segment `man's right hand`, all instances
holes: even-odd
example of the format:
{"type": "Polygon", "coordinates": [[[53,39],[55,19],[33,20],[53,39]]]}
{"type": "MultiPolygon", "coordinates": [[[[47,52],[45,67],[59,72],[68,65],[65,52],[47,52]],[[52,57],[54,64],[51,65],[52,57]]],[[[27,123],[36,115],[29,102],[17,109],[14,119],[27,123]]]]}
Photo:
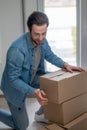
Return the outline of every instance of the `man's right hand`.
{"type": "Polygon", "coordinates": [[[48,99],[46,98],[46,94],[43,90],[37,89],[36,91],[35,89],[34,95],[37,99],[41,106],[42,105],[46,105],[48,103],[48,99]]]}

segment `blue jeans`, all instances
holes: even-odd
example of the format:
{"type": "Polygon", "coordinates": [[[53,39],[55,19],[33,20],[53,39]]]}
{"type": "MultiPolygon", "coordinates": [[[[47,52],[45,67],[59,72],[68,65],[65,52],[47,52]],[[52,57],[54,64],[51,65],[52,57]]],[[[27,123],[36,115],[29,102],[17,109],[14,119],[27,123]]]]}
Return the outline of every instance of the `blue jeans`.
{"type": "Polygon", "coordinates": [[[13,128],[13,129],[20,130],[26,130],[26,128],[27,128],[29,124],[28,115],[26,109],[25,102],[22,107],[23,108],[18,108],[12,104],[8,102],[7,101],[10,111],[11,112],[6,111],[2,109],[0,109],[0,121],[9,126],[13,128]]]}

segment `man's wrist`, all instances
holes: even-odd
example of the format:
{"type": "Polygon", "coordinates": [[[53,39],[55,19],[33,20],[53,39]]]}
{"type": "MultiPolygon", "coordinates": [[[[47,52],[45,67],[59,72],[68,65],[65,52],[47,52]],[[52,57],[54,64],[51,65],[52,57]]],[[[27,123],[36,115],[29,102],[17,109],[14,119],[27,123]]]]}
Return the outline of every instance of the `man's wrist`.
{"type": "Polygon", "coordinates": [[[70,65],[66,62],[65,62],[63,67],[66,69],[68,65],[69,66],[70,65]]]}
{"type": "Polygon", "coordinates": [[[37,95],[40,90],[41,89],[36,89],[33,95],[34,95],[35,98],[37,95]]]}

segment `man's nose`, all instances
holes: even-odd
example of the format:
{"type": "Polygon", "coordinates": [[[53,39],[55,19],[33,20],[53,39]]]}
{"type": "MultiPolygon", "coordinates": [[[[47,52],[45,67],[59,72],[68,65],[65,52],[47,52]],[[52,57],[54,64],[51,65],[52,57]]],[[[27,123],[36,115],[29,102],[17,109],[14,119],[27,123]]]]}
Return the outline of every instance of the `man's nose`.
{"type": "Polygon", "coordinates": [[[39,40],[43,40],[43,35],[39,35],[39,40]]]}

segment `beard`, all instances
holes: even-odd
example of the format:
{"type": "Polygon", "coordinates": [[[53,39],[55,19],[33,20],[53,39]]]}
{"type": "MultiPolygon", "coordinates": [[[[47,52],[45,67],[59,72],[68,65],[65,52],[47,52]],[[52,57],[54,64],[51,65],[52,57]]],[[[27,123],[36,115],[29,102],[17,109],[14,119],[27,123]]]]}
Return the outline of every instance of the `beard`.
{"type": "Polygon", "coordinates": [[[32,42],[35,47],[36,47],[42,44],[44,42],[42,41],[38,42],[31,37],[32,42]]]}

